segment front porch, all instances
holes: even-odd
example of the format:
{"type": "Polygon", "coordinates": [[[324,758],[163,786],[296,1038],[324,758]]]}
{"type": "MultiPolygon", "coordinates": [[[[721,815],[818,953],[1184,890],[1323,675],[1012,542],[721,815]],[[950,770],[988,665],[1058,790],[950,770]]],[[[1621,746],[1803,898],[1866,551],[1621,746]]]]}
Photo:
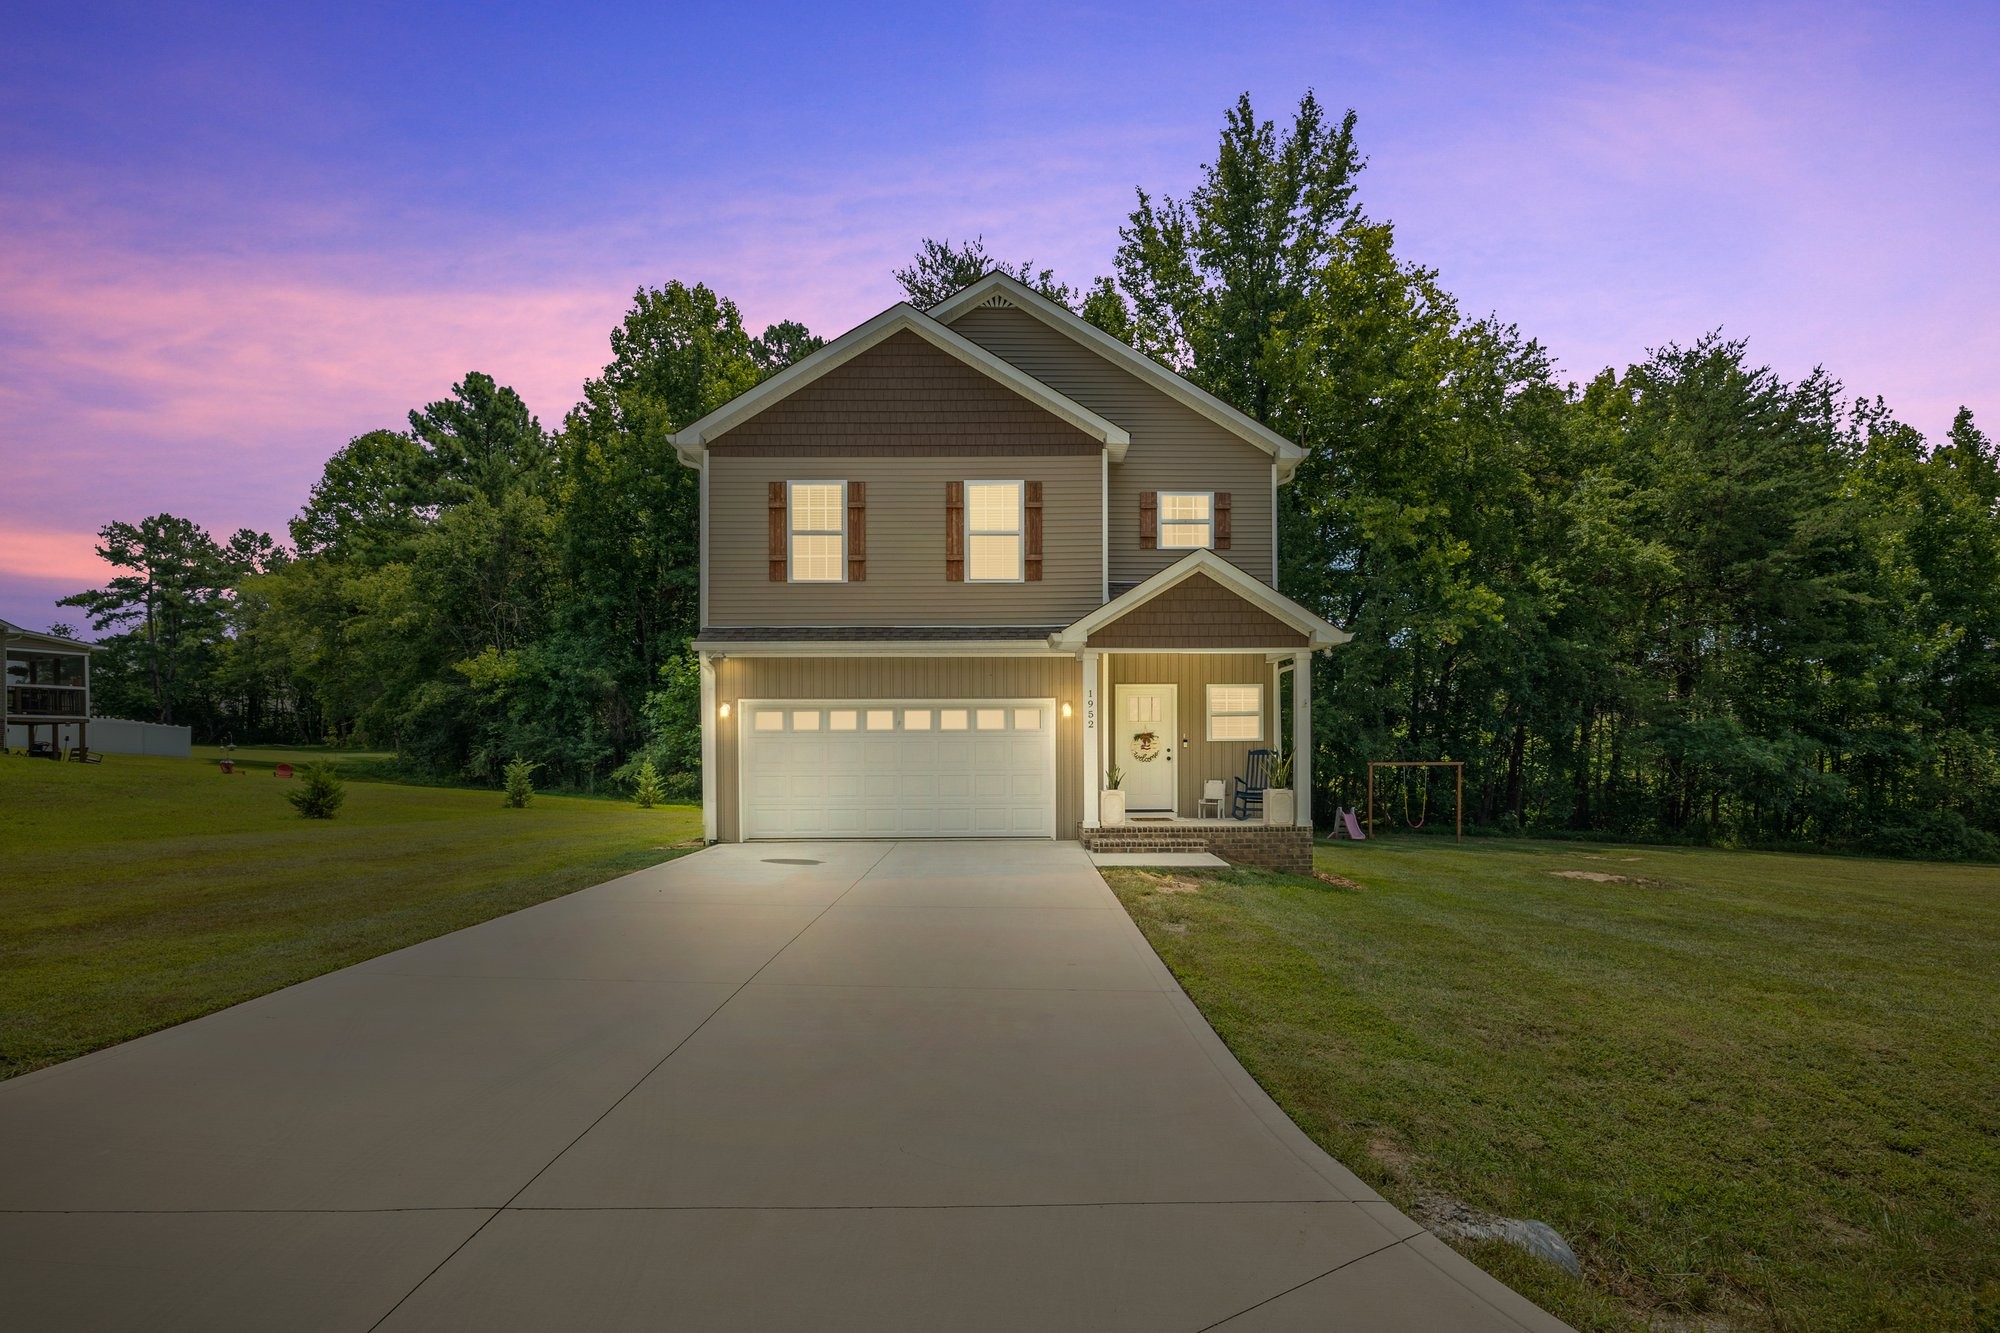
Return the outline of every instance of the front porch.
{"type": "Polygon", "coordinates": [[[1305,873],[1312,867],[1311,661],[1314,653],[1346,640],[1344,633],[1207,550],[1200,549],[1054,636],[1053,645],[1075,651],[1081,662],[1083,713],[1081,842],[1093,854],[1212,854],[1228,860],[1305,873]]]}

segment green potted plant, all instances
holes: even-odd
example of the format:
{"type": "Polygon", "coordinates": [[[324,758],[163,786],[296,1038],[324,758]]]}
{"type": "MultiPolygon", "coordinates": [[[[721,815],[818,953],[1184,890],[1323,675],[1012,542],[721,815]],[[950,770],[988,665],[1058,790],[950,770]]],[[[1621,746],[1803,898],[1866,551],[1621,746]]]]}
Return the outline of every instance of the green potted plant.
{"type": "Polygon", "coordinates": [[[1105,788],[1100,795],[1100,823],[1104,826],[1116,826],[1126,823],[1126,795],[1121,789],[1123,770],[1114,762],[1107,770],[1105,776],[1105,788]]]}
{"type": "Polygon", "coordinates": [[[1269,782],[1262,804],[1266,823],[1275,826],[1291,826],[1297,823],[1297,794],[1293,787],[1294,755],[1288,753],[1276,759],[1272,765],[1269,782]]]}

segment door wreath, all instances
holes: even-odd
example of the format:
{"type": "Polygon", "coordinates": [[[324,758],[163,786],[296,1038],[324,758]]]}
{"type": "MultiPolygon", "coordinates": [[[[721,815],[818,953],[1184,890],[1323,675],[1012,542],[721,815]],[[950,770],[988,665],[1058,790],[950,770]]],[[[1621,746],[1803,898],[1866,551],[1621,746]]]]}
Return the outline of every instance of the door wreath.
{"type": "Polygon", "coordinates": [[[1134,759],[1143,762],[1149,762],[1158,758],[1161,754],[1157,732],[1147,731],[1133,734],[1131,745],[1131,752],[1134,759]]]}

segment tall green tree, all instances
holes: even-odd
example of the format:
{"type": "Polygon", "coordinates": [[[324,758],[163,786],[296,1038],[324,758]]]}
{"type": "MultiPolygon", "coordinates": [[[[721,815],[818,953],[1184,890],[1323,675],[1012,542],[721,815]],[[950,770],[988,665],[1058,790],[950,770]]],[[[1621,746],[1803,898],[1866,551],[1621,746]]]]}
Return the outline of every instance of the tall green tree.
{"type": "Polygon", "coordinates": [[[582,671],[602,672],[596,715],[610,763],[622,763],[646,730],[640,709],[660,670],[699,629],[699,473],[681,465],[668,438],[674,431],[726,402],[819,343],[801,324],[774,325],[761,340],[748,336],[736,305],[705,286],[673,283],[637,291],[631,308],[611,336],[612,361],[585,388],[558,437],[557,537],[565,589],[552,654],[582,671]]]}
{"type": "Polygon", "coordinates": [[[510,491],[539,488],[553,455],[548,438],[517,393],[481,372],[471,372],[451,388],[451,395],[409,414],[410,434],[423,452],[419,475],[429,503],[441,506],[460,504],[477,495],[495,505],[510,491]]]}
{"type": "Polygon", "coordinates": [[[101,588],[64,597],[59,604],[84,609],[96,631],[115,630],[96,666],[99,708],[142,708],[157,722],[185,721],[206,669],[227,636],[230,594],[238,580],[272,558],[274,547],[269,536],[240,530],[225,548],[191,520],[163,513],[134,524],[116,521],[102,527],[96,555],[121,572],[101,588]]]}
{"type": "Polygon", "coordinates": [[[1355,181],[1364,163],[1355,146],[1356,115],[1351,109],[1334,125],[1309,91],[1301,101],[1288,131],[1281,135],[1270,120],[1258,120],[1247,92],[1227,113],[1215,160],[1203,168],[1201,181],[1184,201],[1138,191],[1138,205],[1121,231],[1116,266],[1120,284],[1132,303],[1132,344],[1264,423],[1284,421],[1288,382],[1279,364],[1287,359],[1286,332],[1308,319],[1321,294],[1318,286],[1344,227],[1356,218],[1355,181]]]}
{"type": "Polygon", "coordinates": [[[1078,294],[1073,288],[1056,280],[1053,268],[1037,268],[1032,260],[1010,263],[993,258],[985,249],[982,235],[956,245],[947,239],[924,238],[912,263],[893,275],[904,291],[907,300],[919,309],[928,309],[991,272],[1001,272],[1065,306],[1075,306],[1078,294]]]}

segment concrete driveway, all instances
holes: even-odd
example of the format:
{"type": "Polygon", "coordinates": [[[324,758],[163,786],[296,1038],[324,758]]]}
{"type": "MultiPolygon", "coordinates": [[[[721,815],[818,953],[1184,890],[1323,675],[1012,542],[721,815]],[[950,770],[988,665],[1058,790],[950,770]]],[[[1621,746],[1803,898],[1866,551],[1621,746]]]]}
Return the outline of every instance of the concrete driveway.
{"type": "Polygon", "coordinates": [[[720,847],[411,948],[0,1086],[0,1281],[9,1327],[27,1329],[548,1330],[745,1329],[1520,1330],[1564,1327],[1420,1230],[1307,1140],[1250,1080],[1186,1000],[1074,843],[825,843],[720,847]]]}

